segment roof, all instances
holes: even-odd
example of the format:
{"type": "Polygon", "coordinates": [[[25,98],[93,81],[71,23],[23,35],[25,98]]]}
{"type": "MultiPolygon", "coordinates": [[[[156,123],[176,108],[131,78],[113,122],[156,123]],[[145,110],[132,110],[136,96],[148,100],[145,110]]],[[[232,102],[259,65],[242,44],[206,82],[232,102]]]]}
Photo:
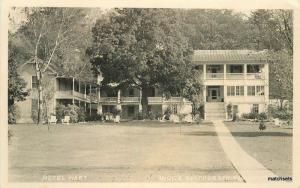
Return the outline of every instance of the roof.
{"type": "Polygon", "coordinates": [[[263,51],[245,50],[196,50],[194,51],[193,60],[194,62],[198,62],[217,61],[264,61],[268,59],[267,56],[267,51],[263,51]]]}

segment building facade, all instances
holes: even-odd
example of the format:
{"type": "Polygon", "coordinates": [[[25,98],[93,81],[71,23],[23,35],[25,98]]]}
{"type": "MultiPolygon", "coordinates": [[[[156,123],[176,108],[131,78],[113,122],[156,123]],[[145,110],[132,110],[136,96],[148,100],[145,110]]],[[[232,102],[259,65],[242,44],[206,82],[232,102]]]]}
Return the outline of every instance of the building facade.
{"type": "MultiPolygon", "coordinates": [[[[264,51],[258,52],[246,50],[198,50],[194,52],[193,61],[194,67],[199,73],[204,85],[204,89],[202,94],[204,103],[204,119],[224,119],[229,118],[226,109],[229,103],[238,114],[253,112],[259,113],[266,111],[269,99],[269,71],[268,60],[264,51]]],[[[66,77],[58,77],[54,69],[49,69],[47,76],[49,81],[48,89],[54,93],[47,110],[51,113],[55,113],[55,107],[59,104],[75,104],[84,108],[90,115],[107,113],[116,110],[121,110],[121,119],[134,119],[142,109],[141,100],[141,91],[135,88],[117,89],[113,88],[109,89],[100,89],[100,85],[82,82],[74,78],[66,77]]],[[[154,88],[148,92],[148,111],[156,115],[162,115],[168,107],[176,114],[185,114],[192,113],[192,103],[181,97],[177,97],[165,98],[162,92],[158,88],[154,88]]],[[[27,63],[19,69],[20,74],[27,83],[27,88],[31,90],[31,93],[26,100],[18,103],[21,118],[17,121],[20,123],[29,123],[33,122],[32,117],[33,112],[37,109],[37,102],[36,79],[33,64],[27,63]]]]}

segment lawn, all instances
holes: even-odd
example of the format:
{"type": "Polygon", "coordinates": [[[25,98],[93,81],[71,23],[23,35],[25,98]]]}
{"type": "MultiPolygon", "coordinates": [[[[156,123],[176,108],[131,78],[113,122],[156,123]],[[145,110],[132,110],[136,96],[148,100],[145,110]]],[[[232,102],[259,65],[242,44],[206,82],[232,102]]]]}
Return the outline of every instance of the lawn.
{"type": "Polygon", "coordinates": [[[271,171],[275,174],[279,176],[292,176],[292,155],[293,157],[292,149],[293,129],[289,128],[284,128],[276,127],[271,123],[267,123],[267,128],[263,131],[259,131],[258,127],[260,123],[256,122],[239,121],[241,122],[225,122],[225,123],[231,132],[234,137],[240,145],[247,153],[253,157],[271,171]]]}
{"type": "Polygon", "coordinates": [[[8,128],[14,133],[9,148],[9,181],[18,182],[22,182],[65,181],[70,182],[74,181],[93,182],[191,182],[242,181],[242,180],[226,156],[219,142],[212,124],[191,125],[150,122],[123,122],[119,124],[104,124],[58,125],[52,125],[48,131],[47,126],[25,125],[12,125],[8,128]]]}

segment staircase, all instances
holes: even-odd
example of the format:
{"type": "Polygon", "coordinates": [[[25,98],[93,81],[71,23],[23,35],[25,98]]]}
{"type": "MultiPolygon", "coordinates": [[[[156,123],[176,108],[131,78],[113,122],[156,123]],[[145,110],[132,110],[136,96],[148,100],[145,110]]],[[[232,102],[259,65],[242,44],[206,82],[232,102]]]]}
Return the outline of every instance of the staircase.
{"type": "Polygon", "coordinates": [[[225,111],[224,106],[224,102],[207,102],[205,105],[206,120],[222,120],[226,119],[225,111]]]}

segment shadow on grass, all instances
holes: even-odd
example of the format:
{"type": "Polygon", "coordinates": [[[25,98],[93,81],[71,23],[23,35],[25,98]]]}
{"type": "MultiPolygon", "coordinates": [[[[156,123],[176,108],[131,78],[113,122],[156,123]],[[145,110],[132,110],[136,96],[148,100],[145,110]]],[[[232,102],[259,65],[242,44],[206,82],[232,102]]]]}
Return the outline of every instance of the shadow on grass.
{"type": "MultiPolygon", "coordinates": [[[[262,132],[256,131],[258,132],[231,132],[231,134],[235,137],[252,137],[269,136],[288,137],[292,137],[293,135],[292,133],[274,132],[262,132]]],[[[197,132],[193,132],[183,133],[183,135],[192,136],[217,136],[217,134],[216,132],[204,131],[199,131],[197,132]]],[[[226,136],[225,133],[224,136],[226,136]]],[[[221,136],[223,136],[222,134],[221,136]]]]}

